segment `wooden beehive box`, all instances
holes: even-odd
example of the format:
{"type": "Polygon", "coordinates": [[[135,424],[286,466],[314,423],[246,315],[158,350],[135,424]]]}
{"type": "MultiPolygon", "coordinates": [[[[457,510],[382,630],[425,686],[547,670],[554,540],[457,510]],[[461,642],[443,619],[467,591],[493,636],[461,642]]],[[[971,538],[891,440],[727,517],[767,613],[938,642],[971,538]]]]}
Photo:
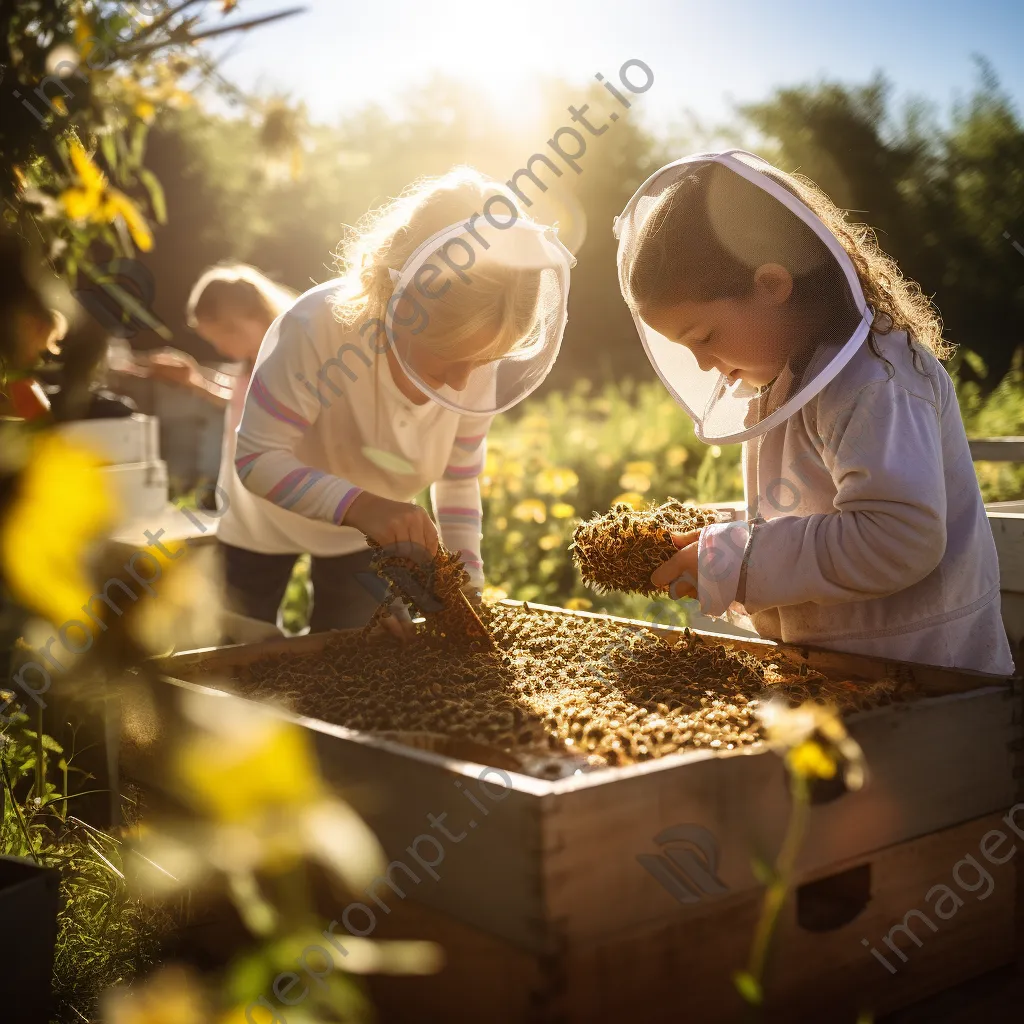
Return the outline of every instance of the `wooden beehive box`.
{"type": "MultiPolygon", "coordinates": [[[[316,720],[287,715],[312,732],[325,776],[344,788],[382,842],[394,871],[362,899],[381,935],[397,928],[435,935],[454,951],[449,969],[437,979],[393,984],[385,996],[421,1004],[425,990],[448,1002],[434,1018],[421,1006],[420,1020],[591,1020],[611,1007],[626,1014],[634,997],[658,1001],[645,1020],[678,1020],[681,1006],[665,1002],[675,991],[700,1021],[727,1021],[737,1010],[728,975],[744,962],[762,894],[751,863],[754,854],[771,861],[779,851],[790,810],[787,776],[779,757],[764,750],[683,752],[645,763],[549,781],[456,760],[316,720]],[[422,836],[441,835],[430,823],[441,819],[447,828],[440,857],[422,836]],[[436,862],[428,871],[413,853],[429,847],[436,862]],[[454,1007],[445,983],[462,993],[454,1007]]],[[[872,958],[860,939],[877,942],[955,863],[1018,799],[1014,769],[1021,728],[1016,685],[989,676],[704,633],[763,657],[780,650],[797,662],[842,679],[896,678],[919,695],[916,700],[850,716],[847,726],[863,748],[872,775],[864,789],[815,805],[797,867],[803,896],[786,909],[783,932],[791,948],[776,983],[791,1002],[810,972],[808,957],[823,957],[820,988],[856,1000],[881,984],[876,1006],[894,1007],[1011,959],[1016,886],[1013,861],[1001,871],[998,895],[931,939],[923,976],[912,961],[893,977],[872,958]]],[[[175,679],[199,665],[228,679],[234,668],[269,654],[317,650],[324,634],[252,645],[180,654],[166,660],[159,712],[168,721],[184,688],[209,705],[209,715],[227,714],[233,697],[206,685],[175,679]]],[[[124,769],[149,788],[160,786],[152,764],[126,750],[124,769]]],[[[681,630],[648,626],[669,638],[681,630]]]]}
{"type": "Polygon", "coordinates": [[[994,502],[985,506],[998,553],[1003,621],[1020,671],[1024,654],[1024,501],[994,502]]]}

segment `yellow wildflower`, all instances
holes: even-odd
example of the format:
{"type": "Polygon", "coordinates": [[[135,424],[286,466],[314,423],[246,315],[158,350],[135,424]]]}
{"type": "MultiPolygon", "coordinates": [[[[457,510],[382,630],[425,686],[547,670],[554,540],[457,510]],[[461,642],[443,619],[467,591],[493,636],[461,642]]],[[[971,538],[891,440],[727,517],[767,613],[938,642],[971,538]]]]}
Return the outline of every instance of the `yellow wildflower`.
{"type": "Polygon", "coordinates": [[[619,495],[613,499],[612,504],[624,503],[638,510],[644,507],[646,503],[644,496],[638,492],[628,491],[619,495]]]}
{"type": "Polygon", "coordinates": [[[208,1006],[193,975],[176,966],[160,971],[149,983],[130,989],[115,990],[107,998],[103,1019],[112,1024],[205,1024],[209,1021],[208,1006]]]}
{"type": "Polygon", "coordinates": [[[299,728],[266,716],[260,721],[249,722],[247,730],[233,730],[230,735],[210,731],[195,736],[176,753],[175,774],[190,803],[208,816],[225,823],[245,822],[274,808],[307,805],[324,798],[323,788],[307,734],[299,728]]]}
{"type": "Polygon", "coordinates": [[[682,446],[672,446],[665,452],[665,458],[670,468],[676,468],[685,463],[690,456],[686,448],[682,446]]]}
{"type": "Polygon", "coordinates": [[[790,771],[804,778],[816,778],[829,779],[835,776],[837,768],[836,760],[818,743],[812,740],[808,740],[791,749],[786,755],[785,759],[790,771]]]}
{"type": "Polygon", "coordinates": [[[557,502],[552,505],[550,510],[553,517],[557,519],[567,519],[575,516],[575,510],[573,506],[564,502],[557,502]]]}
{"type": "Polygon", "coordinates": [[[637,462],[630,462],[625,465],[625,473],[637,474],[650,477],[655,472],[655,468],[654,464],[648,461],[641,461],[637,462]]]}
{"type": "Polygon", "coordinates": [[[648,475],[642,473],[626,471],[620,478],[619,485],[628,491],[643,493],[649,490],[651,486],[651,481],[648,475]]]}
{"type": "Polygon", "coordinates": [[[569,610],[589,610],[592,606],[592,602],[588,599],[584,597],[574,597],[569,599],[565,603],[565,608],[569,610]]]}
{"type": "Polygon", "coordinates": [[[135,115],[146,124],[150,124],[155,117],[156,109],[153,103],[145,99],[140,99],[135,103],[134,110],[135,115]]]}
{"type": "Polygon", "coordinates": [[[0,566],[8,588],[19,603],[57,625],[83,618],[82,608],[88,601],[92,590],[83,564],[87,548],[114,524],[115,505],[101,471],[101,461],[87,450],[66,442],[57,435],[46,433],[34,438],[14,499],[0,527],[0,566]]]}
{"type": "Polygon", "coordinates": [[[787,766],[794,775],[803,778],[832,778],[838,767],[842,766],[845,784],[849,790],[858,790],[863,784],[866,773],[862,749],[847,733],[842,721],[834,710],[809,701],[794,709],[774,700],[757,711],[764,726],[766,739],[770,747],[784,754],[787,766]]]}
{"type": "Polygon", "coordinates": [[[721,447],[717,445],[711,445],[709,451],[710,456],[716,459],[720,457],[722,453],[721,447]]]}
{"type": "Polygon", "coordinates": [[[80,142],[72,140],[69,147],[70,158],[77,177],[77,184],[61,193],[60,200],[69,219],[94,223],[111,224],[120,216],[135,243],[142,251],[150,251],[153,241],[148,225],[134,202],[122,192],[110,186],[105,176],[95,164],[80,142]]]}
{"type": "Polygon", "coordinates": [[[508,599],[508,593],[501,588],[490,585],[486,585],[482,592],[482,601],[487,604],[494,603],[508,599]]]}
{"type": "Polygon", "coordinates": [[[562,538],[557,534],[545,534],[538,542],[540,548],[544,551],[550,551],[562,544],[562,538]]]}
{"type": "Polygon", "coordinates": [[[506,530],[508,526],[508,519],[504,516],[498,516],[494,522],[495,527],[498,531],[502,532],[506,530]]]}
{"type": "Polygon", "coordinates": [[[572,469],[563,467],[553,467],[544,469],[538,474],[536,482],[536,489],[538,493],[552,495],[558,497],[566,493],[576,487],[578,483],[578,476],[572,469]]]}
{"type": "Polygon", "coordinates": [[[528,498],[519,502],[512,510],[512,517],[527,522],[544,523],[547,517],[547,511],[545,503],[535,498],[528,498]]]}

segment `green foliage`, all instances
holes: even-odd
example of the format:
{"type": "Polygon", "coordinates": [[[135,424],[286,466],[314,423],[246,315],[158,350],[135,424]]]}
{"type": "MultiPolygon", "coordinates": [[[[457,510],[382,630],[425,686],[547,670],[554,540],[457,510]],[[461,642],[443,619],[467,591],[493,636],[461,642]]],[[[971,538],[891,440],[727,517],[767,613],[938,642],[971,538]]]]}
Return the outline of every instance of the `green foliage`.
{"type": "Polygon", "coordinates": [[[86,786],[92,777],[73,767],[74,752],[66,754],[58,742],[31,725],[28,715],[16,711],[0,733],[0,778],[2,786],[0,825],[0,854],[31,859],[43,866],[60,868],[60,903],[54,963],[53,987],[55,1006],[53,1024],[73,1024],[93,1017],[100,995],[111,986],[135,977],[156,962],[160,936],[166,928],[166,916],[130,897],[124,877],[120,841],[69,814],[76,798],[89,792],[69,783],[73,777],[86,786]]]}
{"type": "MultiPolygon", "coordinates": [[[[580,583],[568,550],[575,521],[607,510],[621,494],[632,502],[663,501],[669,496],[696,503],[742,499],[738,446],[707,446],[695,438],[692,423],[659,382],[625,382],[596,391],[584,380],[568,392],[550,392],[546,398],[529,400],[521,416],[497,418],[488,439],[488,460],[482,484],[484,500],[484,560],[489,582],[517,599],[591,608],[636,617],[649,608],[650,599],[618,594],[596,595],[580,583]]],[[[666,611],[681,609],[678,602],[665,601],[666,611]]]]}

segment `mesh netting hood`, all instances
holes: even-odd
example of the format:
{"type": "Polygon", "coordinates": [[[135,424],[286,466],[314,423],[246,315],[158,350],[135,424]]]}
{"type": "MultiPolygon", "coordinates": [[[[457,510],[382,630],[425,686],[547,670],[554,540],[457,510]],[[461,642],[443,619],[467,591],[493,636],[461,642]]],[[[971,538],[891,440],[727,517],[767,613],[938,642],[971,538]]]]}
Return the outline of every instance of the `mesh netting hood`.
{"type": "Polygon", "coordinates": [[[668,390],[694,421],[697,437],[709,443],[734,443],[758,436],[791,416],[833,380],[869,335],[872,316],[851,259],[836,237],[776,168],[749,152],[734,150],[689,156],[661,168],[642,185],[614,223],[620,284],[650,361],[668,390]],[[754,318],[717,319],[706,304],[721,297],[742,299],[750,290],[754,271],[772,263],[785,268],[793,282],[785,307],[793,329],[770,330],[754,318]]]}
{"type": "Polygon", "coordinates": [[[504,200],[498,213],[450,226],[425,241],[408,259],[400,272],[392,271],[394,290],[384,318],[391,349],[404,372],[423,394],[446,408],[464,414],[496,414],[511,408],[535,390],[548,374],[558,354],[566,322],[570,270],[576,259],[559,241],[554,230],[519,216],[510,200],[504,200]]]}

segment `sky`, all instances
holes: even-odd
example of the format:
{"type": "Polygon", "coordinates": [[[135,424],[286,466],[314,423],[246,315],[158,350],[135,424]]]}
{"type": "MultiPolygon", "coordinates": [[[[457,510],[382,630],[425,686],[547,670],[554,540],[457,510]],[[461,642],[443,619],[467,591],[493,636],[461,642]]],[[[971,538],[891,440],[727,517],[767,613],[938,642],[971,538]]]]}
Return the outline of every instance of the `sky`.
{"type": "MultiPolygon", "coordinates": [[[[656,128],[670,125],[687,108],[710,122],[726,119],[733,103],[764,98],[774,86],[830,78],[850,83],[863,82],[880,69],[895,83],[897,101],[912,94],[933,101],[942,114],[978,80],[972,54],[986,56],[1019,109],[1024,107],[1024,1],[1014,0],[712,0],[304,0],[308,12],[220,45],[225,75],[247,90],[282,91],[306,102],[315,120],[329,121],[373,101],[393,110],[438,72],[461,81],[490,100],[498,114],[512,121],[528,119],[539,109],[541,82],[553,78],[583,85],[599,72],[615,84],[625,61],[640,60],[649,66],[655,80],[644,96],[643,117],[656,128]]],[[[241,0],[236,16],[253,16],[299,5],[303,0],[241,0]]]]}

